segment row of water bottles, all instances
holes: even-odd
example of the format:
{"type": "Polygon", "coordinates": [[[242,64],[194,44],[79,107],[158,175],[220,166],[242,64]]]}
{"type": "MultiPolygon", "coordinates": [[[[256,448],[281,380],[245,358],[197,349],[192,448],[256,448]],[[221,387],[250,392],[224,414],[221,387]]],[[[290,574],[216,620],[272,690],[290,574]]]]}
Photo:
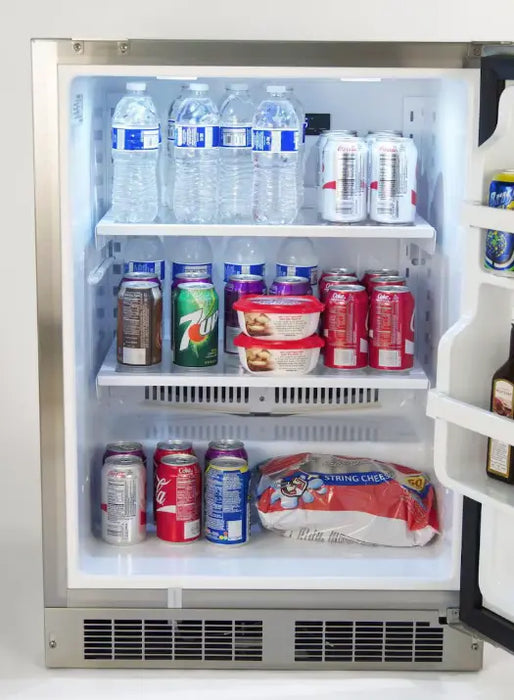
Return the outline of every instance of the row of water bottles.
{"type": "MultiPolygon", "coordinates": [[[[230,84],[219,110],[209,93],[209,85],[197,82],[182,86],[181,92],[171,105],[168,116],[165,180],[166,203],[180,223],[242,223],[285,224],[293,222],[302,203],[303,189],[303,157],[305,126],[305,114],[292,89],[281,85],[267,86],[267,97],[255,108],[246,84],[230,84]]],[[[158,210],[157,165],[160,141],[160,131],[157,113],[144,83],[127,83],[127,93],[118,103],[113,117],[112,134],[114,171],[112,218],[122,222],[154,221],[158,210]]]]}

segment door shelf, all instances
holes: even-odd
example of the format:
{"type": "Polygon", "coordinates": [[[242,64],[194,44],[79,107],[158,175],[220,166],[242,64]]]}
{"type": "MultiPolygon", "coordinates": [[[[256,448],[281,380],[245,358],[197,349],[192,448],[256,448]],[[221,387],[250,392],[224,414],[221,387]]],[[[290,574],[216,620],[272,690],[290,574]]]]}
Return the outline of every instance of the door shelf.
{"type": "Polygon", "coordinates": [[[514,210],[495,208],[473,202],[465,202],[462,211],[462,222],[476,228],[489,229],[511,232],[514,232],[514,210]]]}
{"type": "Polygon", "coordinates": [[[428,389],[429,381],[424,371],[417,363],[411,371],[397,373],[380,371],[367,368],[353,371],[340,371],[324,367],[321,360],[315,370],[309,374],[300,376],[257,376],[246,373],[239,365],[236,359],[222,360],[216,367],[198,371],[188,371],[173,364],[168,340],[163,346],[163,359],[160,364],[149,367],[130,367],[118,364],[116,360],[116,340],[114,340],[97,376],[97,386],[126,387],[169,386],[250,387],[263,388],[291,387],[334,388],[340,387],[366,389],[428,389]]]}
{"type": "Polygon", "coordinates": [[[128,224],[114,223],[109,212],[96,224],[96,237],[139,236],[168,236],[185,235],[196,236],[200,235],[219,236],[254,236],[258,234],[271,237],[296,236],[301,237],[329,237],[420,240],[433,252],[436,234],[435,229],[419,216],[413,224],[401,224],[395,225],[377,224],[370,221],[354,224],[333,224],[320,222],[315,209],[305,209],[301,211],[295,223],[288,225],[224,224],[180,224],[175,221],[171,212],[167,209],[162,209],[157,220],[152,223],[128,224]]]}

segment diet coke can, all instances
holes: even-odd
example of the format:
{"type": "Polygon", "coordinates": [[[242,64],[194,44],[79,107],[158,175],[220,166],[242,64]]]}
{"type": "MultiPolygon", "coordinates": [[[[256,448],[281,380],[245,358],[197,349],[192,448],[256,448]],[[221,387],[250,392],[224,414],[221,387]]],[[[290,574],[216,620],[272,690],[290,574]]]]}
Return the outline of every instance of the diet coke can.
{"type": "Polygon", "coordinates": [[[321,218],[327,221],[349,223],[363,221],[367,216],[367,172],[368,150],[364,139],[350,135],[338,134],[329,134],[322,155],[322,175],[321,218]]]}
{"type": "Polygon", "coordinates": [[[407,283],[405,276],[395,275],[386,275],[382,276],[371,278],[368,285],[368,293],[371,295],[375,288],[381,286],[405,286],[407,283]]]}
{"type": "Polygon", "coordinates": [[[386,286],[376,288],[371,297],[370,312],[370,346],[369,365],[375,369],[400,371],[412,368],[414,360],[414,313],[415,305],[413,295],[406,286],[386,286]]]}
{"type": "Polygon", "coordinates": [[[102,461],[105,462],[108,457],[117,456],[131,456],[138,457],[142,460],[144,465],[146,466],[146,457],[141,443],[133,441],[116,441],[107,444],[105,450],[102,461]]]}
{"type": "Polygon", "coordinates": [[[213,459],[217,459],[219,457],[235,457],[243,459],[248,463],[248,455],[243,442],[238,440],[228,439],[222,439],[209,442],[208,448],[205,454],[205,464],[208,465],[213,459]]]}
{"type": "Polygon", "coordinates": [[[276,276],[270,287],[269,292],[270,295],[280,296],[285,295],[301,296],[306,295],[312,295],[312,287],[308,278],[300,276],[276,276]]]}
{"type": "Polygon", "coordinates": [[[155,520],[156,506],[156,502],[155,498],[156,492],[156,483],[157,465],[162,458],[166,456],[180,454],[185,454],[194,455],[194,453],[191,441],[185,440],[168,440],[159,442],[158,443],[154,452],[153,461],[153,510],[154,518],[155,520]]]}
{"type": "Polygon", "coordinates": [[[326,298],[327,290],[331,287],[335,285],[346,284],[359,284],[357,277],[352,275],[332,274],[334,275],[326,275],[321,281],[319,287],[320,295],[320,299],[323,303],[326,298]]]}
{"type": "Polygon", "coordinates": [[[101,531],[102,537],[108,544],[123,545],[137,544],[146,538],[146,470],[140,457],[128,455],[107,457],[101,471],[101,531]]]}
{"type": "Polygon", "coordinates": [[[332,285],[327,291],[323,321],[323,333],[325,340],[324,364],[329,367],[341,369],[356,369],[366,367],[368,363],[368,331],[367,327],[368,311],[368,296],[364,287],[360,285],[344,285],[332,285]]]}
{"type": "Polygon", "coordinates": [[[390,268],[383,268],[379,269],[370,269],[366,270],[360,284],[368,288],[370,280],[377,277],[388,276],[394,275],[395,276],[399,275],[399,270],[390,268]]]}
{"type": "Polygon", "coordinates": [[[320,280],[327,276],[336,275],[345,275],[356,276],[355,268],[345,267],[332,267],[327,270],[323,270],[320,280]]]}
{"type": "Polygon", "coordinates": [[[371,219],[379,223],[414,223],[416,211],[416,183],[417,151],[413,139],[401,137],[384,135],[376,138],[371,144],[370,169],[370,204],[369,211],[371,219]]]}
{"type": "Polygon", "coordinates": [[[155,520],[157,537],[170,542],[181,543],[189,543],[199,538],[201,529],[201,503],[202,499],[201,476],[201,470],[198,460],[194,455],[184,454],[171,454],[161,458],[156,467],[156,490],[155,494],[156,508],[155,520]]]}
{"type": "Polygon", "coordinates": [[[262,295],[266,293],[266,286],[263,277],[259,275],[249,274],[235,274],[231,276],[225,286],[224,295],[224,349],[226,353],[234,354],[238,354],[238,350],[234,345],[234,339],[241,331],[239,324],[237,311],[233,309],[233,304],[244,296],[251,295],[262,295]]]}

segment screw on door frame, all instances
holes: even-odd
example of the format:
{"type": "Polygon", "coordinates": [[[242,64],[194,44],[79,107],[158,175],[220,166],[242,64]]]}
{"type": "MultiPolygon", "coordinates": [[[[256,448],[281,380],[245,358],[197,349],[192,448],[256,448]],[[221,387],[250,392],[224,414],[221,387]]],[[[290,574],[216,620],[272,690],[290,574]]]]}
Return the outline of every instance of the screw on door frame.
{"type": "Polygon", "coordinates": [[[56,643],[55,639],[50,639],[48,644],[51,649],[55,649],[57,645],[57,641],[56,643]]]}
{"type": "Polygon", "coordinates": [[[82,54],[84,49],[83,43],[79,41],[75,41],[72,45],[72,48],[75,54],[82,54]]]}
{"type": "Polygon", "coordinates": [[[475,46],[473,49],[473,55],[477,57],[480,57],[482,52],[482,50],[481,46],[475,46]]]}
{"type": "Polygon", "coordinates": [[[473,641],[471,645],[471,649],[474,651],[478,651],[479,649],[479,645],[478,641],[473,641]]]}
{"type": "Polygon", "coordinates": [[[118,42],[118,50],[121,55],[126,55],[129,51],[129,46],[128,42],[122,41],[124,42],[118,42]]]}

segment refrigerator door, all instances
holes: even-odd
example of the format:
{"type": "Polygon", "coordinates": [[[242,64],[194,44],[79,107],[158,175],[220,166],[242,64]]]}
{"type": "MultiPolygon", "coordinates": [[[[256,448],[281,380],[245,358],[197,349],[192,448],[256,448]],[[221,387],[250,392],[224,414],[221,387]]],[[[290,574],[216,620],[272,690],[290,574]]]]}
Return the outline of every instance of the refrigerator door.
{"type": "Polygon", "coordinates": [[[488,229],[514,233],[514,212],[510,209],[494,209],[476,202],[487,202],[488,185],[496,172],[514,167],[514,161],[504,154],[514,151],[514,87],[508,82],[514,80],[514,55],[493,55],[482,59],[479,116],[479,137],[472,164],[470,201],[464,205],[464,223],[470,227],[467,249],[464,253],[465,266],[462,307],[464,312],[460,319],[443,337],[439,345],[437,387],[429,392],[427,413],[435,419],[434,468],[440,481],[464,496],[460,602],[460,621],[477,634],[514,652],[514,579],[512,534],[514,522],[514,490],[511,485],[488,478],[485,467],[488,438],[492,438],[510,445],[514,445],[514,422],[489,412],[491,376],[506,359],[514,296],[514,280],[512,276],[499,276],[483,269],[486,233],[488,229]]]}

